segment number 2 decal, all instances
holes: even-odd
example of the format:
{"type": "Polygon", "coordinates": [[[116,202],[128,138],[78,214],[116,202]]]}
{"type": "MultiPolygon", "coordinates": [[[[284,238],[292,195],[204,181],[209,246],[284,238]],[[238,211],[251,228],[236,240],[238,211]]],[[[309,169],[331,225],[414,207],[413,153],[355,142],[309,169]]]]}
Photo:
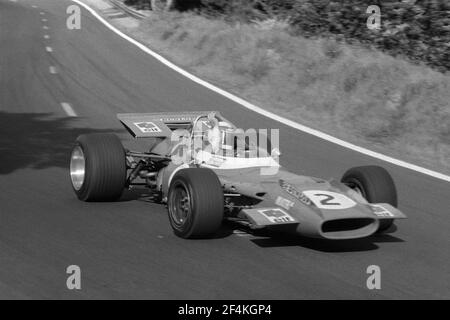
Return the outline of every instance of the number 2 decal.
{"type": "Polygon", "coordinates": [[[323,205],[340,205],[340,203],[338,202],[330,202],[333,201],[335,199],[334,196],[327,194],[320,193],[322,194],[320,194],[318,193],[314,195],[317,197],[322,196],[326,198],[324,199],[323,199],[319,202],[323,205]]]}
{"type": "Polygon", "coordinates": [[[323,209],[347,209],[355,206],[356,202],[344,195],[339,193],[329,191],[319,190],[308,190],[303,192],[318,208],[323,209]]]}

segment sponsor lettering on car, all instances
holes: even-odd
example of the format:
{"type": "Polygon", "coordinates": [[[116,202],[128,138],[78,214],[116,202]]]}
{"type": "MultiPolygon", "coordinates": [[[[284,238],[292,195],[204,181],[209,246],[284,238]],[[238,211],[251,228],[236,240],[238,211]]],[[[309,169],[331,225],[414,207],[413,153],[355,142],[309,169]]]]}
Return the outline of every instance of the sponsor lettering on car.
{"type": "Polygon", "coordinates": [[[377,204],[372,204],[368,205],[370,206],[373,212],[377,217],[384,218],[394,217],[394,214],[392,213],[381,205],[377,204]]]}
{"type": "Polygon", "coordinates": [[[282,189],[286,192],[294,197],[301,202],[306,205],[312,205],[312,203],[310,199],[303,193],[299,191],[291,184],[285,181],[280,179],[279,182],[282,189]]]}
{"type": "Polygon", "coordinates": [[[276,200],[275,199],[275,204],[287,210],[291,209],[294,205],[294,202],[285,198],[278,196],[276,200]]]}
{"type": "Polygon", "coordinates": [[[261,214],[271,222],[274,223],[278,223],[295,222],[295,219],[283,210],[279,208],[272,208],[268,209],[262,209],[257,211],[261,214]]]}
{"type": "Polygon", "coordinates": [[[144,133],[158,133],[163,131],[155,124],[156,123],[151,122],[137,122],[133,124],[138,128],[144,133]]]}

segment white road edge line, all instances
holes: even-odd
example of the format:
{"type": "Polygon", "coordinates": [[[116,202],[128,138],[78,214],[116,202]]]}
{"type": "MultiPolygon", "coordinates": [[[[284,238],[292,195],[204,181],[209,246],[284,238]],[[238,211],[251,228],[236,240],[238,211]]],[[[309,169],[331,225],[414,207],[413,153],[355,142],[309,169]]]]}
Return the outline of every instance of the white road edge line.
{"type": "Polygon", "coordinates": [[[113,26],[102,17],[93,9],[90,6],[79,0],[70,0],[83,7],[102,23],[109,29],[124,39],[130,42],[168,67],[181,74],[191,80],[215,92],[252,111],[293,128],[346,148],[383,161],[421,173],[439,179],[450,182],[450,176],[409,163],[353,144],[337,138],[325,133],[309,127],[305,126],[261,108],[224,90],[217,87],[186,71],[150,49],[143,44],[131,38],[113,26]]]}
{"type": "Polygon", "coordinates": [[[116,12],[115,12],[108,14],[108,17],[113,17],[117,16],[124,15],[124,12],[120,11],[116,12]]]}
{"type": "Polygon", "coordinates": [[[69,117],[77,117],[77,115],[76,113],[70,104],[66,102],[62,102],[61,105],[62,108],[69,117]]]}

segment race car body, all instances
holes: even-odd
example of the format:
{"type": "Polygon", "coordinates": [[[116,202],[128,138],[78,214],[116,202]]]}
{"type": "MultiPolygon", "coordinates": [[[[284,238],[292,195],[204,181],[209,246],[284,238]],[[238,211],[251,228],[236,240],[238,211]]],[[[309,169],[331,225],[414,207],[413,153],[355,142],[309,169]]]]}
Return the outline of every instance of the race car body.
{"type": "Polygon", "coordinates": [[[405,217],[401,212],[388,203],[370,204],[358,193],[346,186],[334,181],[330,181],[309,177],[296,175],[282,169],[278,173],[271,176],[258,176],[257,170],[245,170],[238,172],[216,172],[226,191],[232,188],[233,191],[260,201],[251,208],[241,210],[241,215],[249,220],[251,226],[258,227],[270,226],[275,227],[283,225],[295,225],[295,232],[308,237],[318,237],[332,239],[347,239],[364,237],[373,234],[378,230],[380,220],[405,217]],[[245,178],[257,175],[260,179],[245,178]],[[243,178],[248,182],[239,182],[243,178]]]}
{"type": "Polygon", "coordinates": [[[293,233],[303,236],[330,239],[352,239],[366,237],[389,229],[395,219],[406,218],[397,208],[397,197],[394,182],[386,170],[377,166],[356,167],[347,171],[340,182],[290,173],[279,165],[280,151],[263,129],[263,134],[240,130],[218,112],[183,112],[175,113],[120,114],[117,117],[134,138],[148,139],[148,150],[140,151],[124,150],[117,136],[101,134],[79,136],[71,158],[71,175],[74,191],[82,201],[101,201],[118,199],[125,188],[144,186],[150,189],[162,203],[167,204],[170,222],[176,235],[185,238],[204,237],[214,234],[225,219],[234,221],[253,229],[266,228],[293,233]]]}

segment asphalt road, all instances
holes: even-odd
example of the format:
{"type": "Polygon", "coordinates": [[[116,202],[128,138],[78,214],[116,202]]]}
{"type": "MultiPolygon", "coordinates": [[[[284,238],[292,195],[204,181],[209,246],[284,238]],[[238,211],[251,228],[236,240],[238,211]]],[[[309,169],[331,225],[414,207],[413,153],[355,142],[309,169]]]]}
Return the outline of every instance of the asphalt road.
{"type": "Polygon", "coordinates": [[[399,298],[450,298],[450,183],[373,159],[287,127],[251,112],[215,93],[190,81],[161,64],[112,32],[83,9],[81,30],[67,30],[66,11],[69,1],[0,0],[0,298],[93,298],[208,299],[399,298]],[[397,222],[398,230],[394,233],[356,241],[332,242],[235,233],[232,226],[225,226],[216,239],[183,241],[172,234],[165,208],[134,193],[127,194],[122,201],[115,203],[84,203],[77,200],[71,189],[67,167],[71,147],[77,135],[87,132],[117,131],[124,140],[129,138],[114,117],[119,112],[177,111],[192,109],[217,109],[242,128],[280,128],[281,164],[294,172],[338,179],[348,167],[367,164],[381,164],[391,172],[398,186],[400,207],[410,219],[397,222]],[[66,287],[66,267],[77,264],[82,270],[82,290],[69,291],[66,287]],[[382,290],[368,290],[366,268],[370,265],[381,266],[382,290]],[[67,117],[67,110],[73,110],[78,117],[67,117]]]}

